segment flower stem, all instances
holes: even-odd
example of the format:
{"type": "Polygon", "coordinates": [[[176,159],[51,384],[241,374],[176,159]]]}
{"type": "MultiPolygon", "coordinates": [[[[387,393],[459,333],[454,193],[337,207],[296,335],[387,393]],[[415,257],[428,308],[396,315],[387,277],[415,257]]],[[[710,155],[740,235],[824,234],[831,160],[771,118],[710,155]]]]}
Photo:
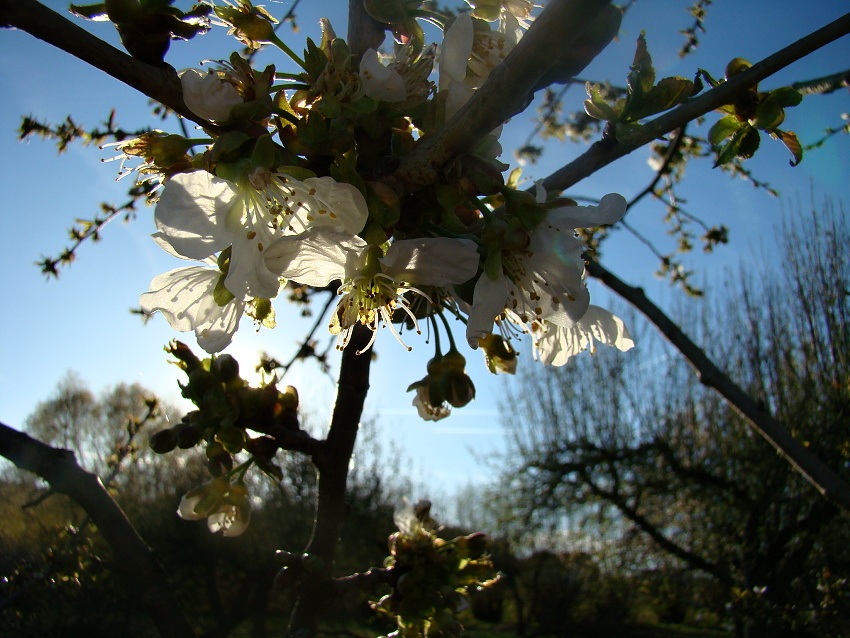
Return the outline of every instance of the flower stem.
{"type": "Polygon", "coordinates": [[[279,48],[285,53],[303,69],[306,71],[307,69],[304,61],[291,49],[275,34],[272,37],[271,42],[279,48]]]}

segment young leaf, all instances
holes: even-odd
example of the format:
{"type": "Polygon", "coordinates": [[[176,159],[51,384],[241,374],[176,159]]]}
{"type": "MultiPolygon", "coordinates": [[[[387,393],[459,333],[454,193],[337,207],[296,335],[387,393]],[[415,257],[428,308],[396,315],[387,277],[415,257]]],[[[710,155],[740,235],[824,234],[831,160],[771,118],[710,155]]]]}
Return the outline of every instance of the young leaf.
{"type": "Polygon", "coordinates": [[[770,134],[780,140],[792,154],[794,159],[790,161],[790,166],[796,166],[802,161],[803,155],[803,149],[795,133],[790,131],[781,131],[777,129],[771,131],[770,134]]]}
{"type": "Polygon", "coordinates": [[[711,128],[708,134],[708,140],[713,146],[717,146],[723,141],[735,134],[743,125],[734,115],[728,115],[718,120],[711,128]]]}

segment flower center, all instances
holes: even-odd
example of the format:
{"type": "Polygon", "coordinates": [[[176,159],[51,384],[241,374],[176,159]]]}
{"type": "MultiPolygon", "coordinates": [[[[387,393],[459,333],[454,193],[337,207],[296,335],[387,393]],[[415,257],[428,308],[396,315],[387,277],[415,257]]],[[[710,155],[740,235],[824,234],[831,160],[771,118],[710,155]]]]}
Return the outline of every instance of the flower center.
{"type": "Polygon", "coordinates": [[[417,319],[404,296],[409,291],[431,300],[424,292],[403,282],[399,282],[384,273],[379,272],[371,275],[358,275],[339,287],[338,294],[342,296],[337,306],[330,328],[331,334],[339,334],[337,347],[340,351],[348,345],[354,325],[358,322],[372,330],[373,334],[368,344],[356,353],[360,354],[371,347],[376,337],[379,326],[389,326],[397,341],[409,351],[413,349],[403,342],[398,332],[391,322],[395,309],[402,309],[412,321],[417,334],[421,334],[417,319]]]}

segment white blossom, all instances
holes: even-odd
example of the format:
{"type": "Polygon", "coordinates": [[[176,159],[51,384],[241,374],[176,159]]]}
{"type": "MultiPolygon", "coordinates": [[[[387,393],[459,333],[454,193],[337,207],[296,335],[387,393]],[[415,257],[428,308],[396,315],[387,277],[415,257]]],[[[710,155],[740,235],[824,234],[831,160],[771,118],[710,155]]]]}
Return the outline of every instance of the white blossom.
{"type": "Polygon", "coordinates": [[[634,342],[622,320],[605,309],[591,304],[581,319],[569,326],[559,326],[546,322],[532,330],[534,356],[545,365],[562,366],[572,357],[586,350],[595,351],[594,343],[598,342],[618,349],[624,352],[629,350],[634,346],[634,342]]]}
{"type": "Polygon", "coordinates": [[[215,299],[215,291],[222,274],[218,269],[204,266],[194,266],[175,269],[154,278],[150,285],[150,290],[140,296],[140,306],[147,313],[159,312],[165,317],[172,329],[182,332],[194,331],[199,345],[210,354],[223,350],[231,341],[237,329],[245,308],[245,301],[234,298],[220,306],[215,299]]]}
{"type": "Polygon", "coordinates": [[[608,194],[601,199],[599,206],[566,206],[550,209],[544,221],[530,233],[524,247],[505,247],[501,253],[501,271],[492,279],[486,272],[482,273],[475,287],[466,334],[470,346],[477,349],[480,339],[492,333],[494,319],[507,312],[511,313],[506,317],[524,325],[546,322],[564,327],[569,327],[583,317],[589,305],[589,294],[584,283],[584,264],[581,244],[575,237],[574,229],[614,223],[623,217],[626,207],[625,199],[617,194],[608,194]]]}
{"type": "Polygon", "coordinates": [[[189,68],[180,72],[180,77],[184,101],[186,105],[192,112],[201,117],[212,122],[223,122],[229,120],[231,111],[234,106],[244,101],[232,84],[224,80],[214,71],[205,72],[194,68],[189,68]]]}
{"type": "Polygon", "coordinates": [[[463,239],[429,238],[396,241],[383,253],[381,248],[370,245],[358,236],[328,227],[318,227],[299,235],[280,238],[265,253],[267,267],[282,277],[307,285],[323,287],[336,280],[341,282],[338,292],[340,296],[330,327],[331,333],[337,335],[340,350],[348,344],[354,325],[360,323],[374,330],[372,339],[366,348],[372,345],[378,326],[389,326],[398,340],[403,343],[392,324],[392,314],[397,309],[403,310],[418,328],[417,321],[404,296],[407,291],[426,296],[417,286],[444,287],[465,282],[472,278],[477,270],[479,260],[475,242],[463,239]]]}

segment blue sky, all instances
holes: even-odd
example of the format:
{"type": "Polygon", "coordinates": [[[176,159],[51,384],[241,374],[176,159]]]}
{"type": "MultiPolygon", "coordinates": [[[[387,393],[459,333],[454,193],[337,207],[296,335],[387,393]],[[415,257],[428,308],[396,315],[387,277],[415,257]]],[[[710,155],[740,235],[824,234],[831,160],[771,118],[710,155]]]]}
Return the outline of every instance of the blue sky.
{"type": "MultiPolygon", "coordinates": [[[[175,334],[160,316],[145,327],[130,312],[153,277],[179,265],[152,242],[152,209],[143,210],[132,224],[115,221],[104,230],[102,242],[83,246],[75,263],[49,282],[33,264],[44,255],[56,256],[68,242],[66,232],[76,218],[92,218],[100,201],[124,202],[129,181],[115,182],[119,162],[102,163],[115,153],[76,145],[59,157],[53,145],[37,139],[18,143],[16,132],[23,114],[58,123],[68,115],[87,127],[103,122],[113,106],[123,127],[162,126],[151,118],[146,99],[119,82],[22,32],[0,31],[0,210],[0,235],[5,239],[0,261],[0,355],[0,421],[19,428],[37,401],[46,397],[69,368],[75,370],[96,389],[119,382],[138,381],[172,402],[179,402],[178,370],[167,362],[162,346],[177,335],[191,343],[191,336],[175,334]]],[[[635,39],[644,29],[658,75],[692,76],[699,66],[720,77],[728,59],[738,56],[757,61],[841,15],[843,3],[827,0],[804,3],[787,1],[715,2],[709,9],[706,33],[698,52],[680,61],[676,54],[684,38],[677,32],[690,24],[686,2],[638,2],[625,19],[620,37],[582,75],[622,84],[633,56],[635,39]]],[[[473,455],[502,447],[498,401],[508,380],[488,375],[477,352],[467,353],[468,368],[479,390],[476,401],[437,424],[419,421],[405,388],[423,375],[433,346],[410,336],[413,352],[408,354],[387,334],[380,334],[367,414],[376,417],[385,440],[397,442],[422,481],[441,486],[486,478],[486,470],[473,455]]],[[[850,140],[844,135],[808,155],[800,166],[791,169],[785,148],[766,137],[750,169],[782,191],[778,200],[707,165],[690,167],[687,182],[680,190],[689,211],[711,223],[728,225],[732,242],[707,259],[695,253],[689,262],[709,279],[770,245],[781,210],[825,198],[850,203],[850,140]]],[[[229,351],[251,368],[260,348],[286,361],[309,326],[296,309],[277,303],[278,329],[258,333],[245,321],[229,351]]],[[[607,266],[630,282],[642,285],[663,302],[675,300],[679,294],[654,278],[655,259],[623,231],[616,233],[605,250],[607,266]]],[[[630,198],[653,177],[644,152],[637,152],[578,184],[571,194],[598,197],[612,190],[630,198]]],[[[850,97],[846,89],[829,96],[814,96],[788,112],[785,127],[797,132],[804,143],[817,139],[826,127],[841,125],[840,114],[850,111],[850,97]]],[[[850,38],[846,37],[763,82],[764,89],[845,70],[850,58],[850,38]]],[[[311,364],[296,365],[285,380],[299,388],[303,403],[323,424],[332,407],[334,384],[311,364]]],[[[167,60],[177,68],[196,66],[200,60],[226,58],[236,43],[221,28],[190,43],[174,42],[167,60]]],[[[299,34],[282,31],[296,52],[307,36],[319,39],[318,17],[330,16],[339,33],[344,33],[346,2],[330,0],[299,5],[299,34]]],[[[663,245],[662,208],[645,202],[630,213],[630,223],[663,245]]],[[[551,144],[541,164],[525,168],[527,177],[542,177],[582,152],[577,146],[551,144]]],[[[501,137],[506,153],[524,141],[532,113],[515,117],[501,137]]],[[[109,23],[83,23],[86,28],[112,43],[118,39],[109,23]]],[[[578,88],[568,93],[568,108],[578,108],[585,95],[578,88]]],[[[260,59],[283,68],[283,56],[271,52],[260,59]]],[[[288,10],[289,2],[266,4],[276,16],[288,10]]],[[[67,4],[51,0],[44,3],[60,12],[67,4]]],[[[607,299],[604,292],[592,285],[596,301],[607,299]]],[[[641,356],[639,347],[624,356],[641,356]]],[[[175,122],[163,125],[177,132],[175,122]]]]}

